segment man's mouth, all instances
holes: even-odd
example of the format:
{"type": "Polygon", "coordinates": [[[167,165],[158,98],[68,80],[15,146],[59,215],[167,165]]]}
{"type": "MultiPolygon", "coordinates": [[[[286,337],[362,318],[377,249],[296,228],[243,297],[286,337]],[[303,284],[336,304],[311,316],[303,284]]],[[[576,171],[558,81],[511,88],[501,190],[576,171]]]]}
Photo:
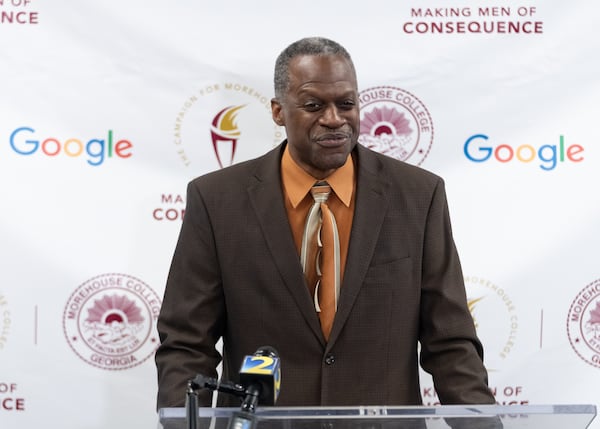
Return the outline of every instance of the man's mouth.
{"type": "Polygon", "coordinates": [[[319,136],[316,140],[318,144],[328,147],[335,147],[340,146],[346,143],[350,139],[350,135],[346,133],[328,133],[319,136]]]}

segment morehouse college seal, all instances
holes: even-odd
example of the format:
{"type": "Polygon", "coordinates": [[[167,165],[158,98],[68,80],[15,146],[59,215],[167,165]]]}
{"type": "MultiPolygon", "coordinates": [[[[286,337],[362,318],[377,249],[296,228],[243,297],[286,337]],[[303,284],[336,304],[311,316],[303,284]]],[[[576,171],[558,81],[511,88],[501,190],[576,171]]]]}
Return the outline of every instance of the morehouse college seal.
{"type": "Polygon", "coordinates": [[[430,114],[424,105],[417,97],[405,90],[389,86],[381,86],[365,89],[359,93],[360,113],[361,117],[359,143],[371,149],[397,159],[416,165],[420,165],[429,153],[433,139],[433,125],[430,114]]]}
{"type": "Polygon", "coordinates": [[[600,368],[600,278],[585,287],[577,296],[572,303],[567,318],[567,332],[571,345],[579,357],[589,364],[596,367],[600,368]]]}
{"type": "Polygon", "coordinates": [[[161,301],[155,292],[141,280],[128,275],[111,273],[99,275],[88,280],[78,287],[70,297],[65,307],[63,318],[64,333],[71,348],[83,360],[93,366],[109,370],[121,370],[130,368],[140,364],[153,355],[158,345],[158,339],[154,327],[160,309],[161,301]]]}

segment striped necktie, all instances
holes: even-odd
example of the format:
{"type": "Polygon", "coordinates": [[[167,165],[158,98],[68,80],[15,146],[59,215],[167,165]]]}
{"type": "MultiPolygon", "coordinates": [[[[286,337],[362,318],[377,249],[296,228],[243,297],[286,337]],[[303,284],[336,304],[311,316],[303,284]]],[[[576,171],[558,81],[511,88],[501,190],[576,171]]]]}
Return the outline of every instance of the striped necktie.
{"type": "Polygon", "coordinates": [[[337,307],[340,289],[340,248],[338,231],[335,219],[326,202],[331,192],[330,186],[325,182],[319,182],[312,187],[311,192],[314,202],[308,214],[302,239],[301,254],[301,263],[314,299],[315,308],[319,315],[324,336],[328,340],[337,307]]]}

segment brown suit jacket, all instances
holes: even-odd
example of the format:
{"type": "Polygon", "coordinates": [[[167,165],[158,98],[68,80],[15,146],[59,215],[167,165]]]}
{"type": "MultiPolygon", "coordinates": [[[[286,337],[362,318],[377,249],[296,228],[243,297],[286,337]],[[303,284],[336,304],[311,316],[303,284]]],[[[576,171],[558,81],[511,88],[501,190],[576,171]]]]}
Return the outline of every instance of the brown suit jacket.
{"type": "MultiPolygon", "coordinates": [[[[221,357],[215,344],[223,338],[223,379],[236,380],[243,356],[253,354],[259,346],[270,345],[280,353],[282,372],[281,391],[277,405],[295,406],[336,405],[409,405],[422,404],[418,376],[419,352],[422,367],[432,375],[441,403],[493,403],[494,399],[487,387],[487,374],[482,362],[482,352],[467,305],[462,274],[452,235],[443,180],[426,171],[379,154],[358,145],[355,150],[357,165],[356,206],[339,305],[329,342],[325,342],[304,278],[287,218],[281,188],[280,165],[283,144],[262,157],[202,176],[189,183],[186,212],[170,271],[158,324],[161,344],[155,356],[158,372],[158,408],[184,405],[186,381],[198,374],[214,377],[221,357]]],[[[218,405],[237,406],[239,399],[220,395],[218,405]]],[[[201,405],[210,406],[210,394],[201,395],[201,405]]]]}

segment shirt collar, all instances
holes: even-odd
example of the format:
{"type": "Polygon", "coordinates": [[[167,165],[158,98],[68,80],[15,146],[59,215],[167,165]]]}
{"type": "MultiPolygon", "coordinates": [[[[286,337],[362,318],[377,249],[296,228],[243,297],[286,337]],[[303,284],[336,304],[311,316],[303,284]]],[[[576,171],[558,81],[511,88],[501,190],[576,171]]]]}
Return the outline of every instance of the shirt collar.
{"type": "MultiPolygon", "coordinates": [[[[286,145],[281,161],[282,179],[287,194],[293,207],[296,208],[310,190],[313,185],[319,180],[313,177],[304,170],[294,161],[289,152],[289,146],[286,145]]],[[[348,207],[350,206],[354,185],[354,164],[351,156],[348,156],[345,164],[341,167],[337,169],[329,176],[325,179],[339,199],[348,207]]]]}

